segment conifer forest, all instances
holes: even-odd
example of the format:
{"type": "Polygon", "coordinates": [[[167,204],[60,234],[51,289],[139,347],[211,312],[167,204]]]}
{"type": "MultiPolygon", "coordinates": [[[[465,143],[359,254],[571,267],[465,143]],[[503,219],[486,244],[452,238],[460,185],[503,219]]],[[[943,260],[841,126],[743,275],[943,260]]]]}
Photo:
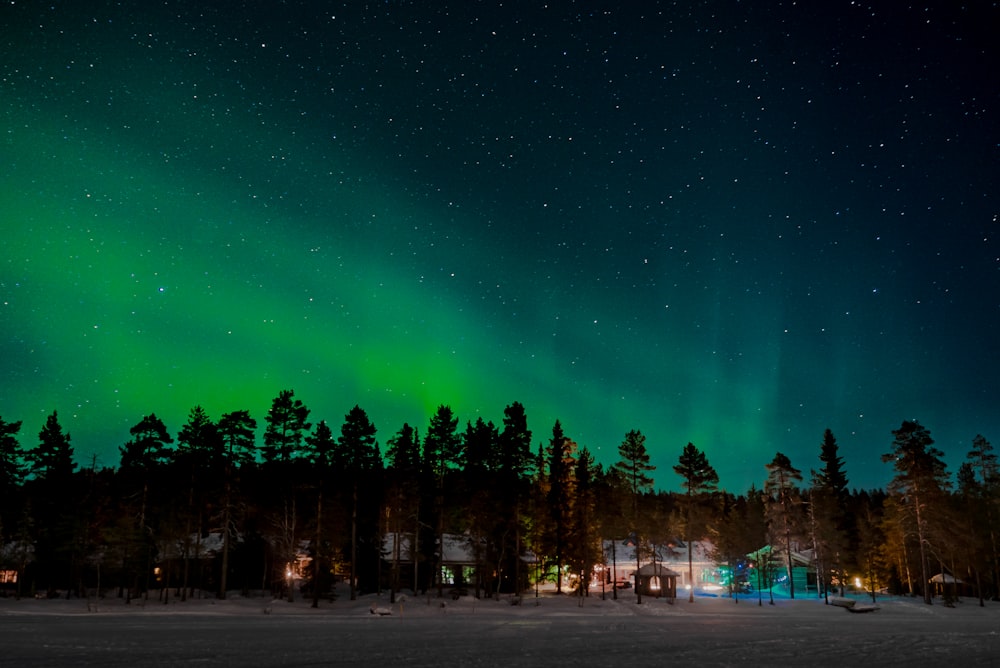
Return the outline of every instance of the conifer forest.
{"type": "Polygon", "coordinates": [[[997,457],[990,442],[979,435],[956,473],[949,472],[928,428],[908,420],[887,436],[882,460],[894,473],[887,489],[851,490],[834,433],[818,434],[815,460],[794,462],[780,452],[760,465],[767,482],[736,493],[724,489],[706,454],[691,443],[679,448],[672,472],[653,468],[641,430],[624,434],[617,463],[603,467],[556,422],[535,447],[523,405],[515,402],[505,407],[501,425],[479,419],[463,424],[447,405],[440,405],[426,426],[403,425],[380,444],[377,429],[361,406],[352,407],[339,425],[311,419],[309,409],[287,389],[273,399],[258,442],[258,420],[243,409],[212,417],[197,405],[174,434],[154,413],[141,418],[120,448],[119,466],[99,468],[76,463],[71,437],[53,411],[34,439],[23,423],[0,420],[0,570],[3,596],[155,597],[224,596],[233,591],[326,601],[369,592],[443,592],[458,585],[479,598],[524,591],[543,579],[568,592],[577,574],[591,574],[604,561],[603,540],[630,539],[639,548],[709,541],[713,559],[738,571],[750,565],[774,576],[787,566],[793,552],[810,551],[820,594],[845,586],[931,599],[931,574],[951,574],[982,600],[998,597],[1000,562],[996,537],[1000,497],[997,457]],[[465,575],[445,572],[440,545],[456,534],[470,546],[477,567],[465,575]],[[752,563],[751,556],[771,545],[769,563],[752,563]],[[681,492],[657,491],[668,484],[681,492]]]}

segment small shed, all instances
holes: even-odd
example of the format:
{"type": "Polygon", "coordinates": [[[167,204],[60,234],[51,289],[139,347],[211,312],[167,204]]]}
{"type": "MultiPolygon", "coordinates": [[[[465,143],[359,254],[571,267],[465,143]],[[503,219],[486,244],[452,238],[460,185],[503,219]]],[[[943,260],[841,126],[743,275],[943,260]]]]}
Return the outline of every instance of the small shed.
{"type": "Polygon", "coordinates": [[[946,598],[950,598],[962,595],[971,595],[964,581],[948,573],[938,573],[929,579],[933,595],[946,598]]]}
{"type": "Polygon", "coordinates": [[[660,563],[650,563],[640,567],[636,573],[636,585],[638,592],[644,595],[657,597],[676,598],[678,573],[660,563]]]}

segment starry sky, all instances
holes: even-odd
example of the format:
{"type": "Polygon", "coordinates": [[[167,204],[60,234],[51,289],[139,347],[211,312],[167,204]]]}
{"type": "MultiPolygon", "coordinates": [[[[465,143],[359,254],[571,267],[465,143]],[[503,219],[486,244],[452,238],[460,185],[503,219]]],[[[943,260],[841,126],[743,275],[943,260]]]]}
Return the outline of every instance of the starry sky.
{"type": "Polygon", "coordinates": [[[175,435],[196,403],[213,415],[248,408],[262,426],[271,400],[285,388],[337,429],[353,404],[366,409],[383,443],[407,421],[423,430],[438,405],[449,404],[461,420],[502,420],[505,405],[523,402],[536,445],[549,437],[554,422],[607,465],[630,428],[646,434],[657,488],[680,488],[672,468],[687,441],[705,451],[727,490],[741,492],[766,479],[765,465],[781,450],[807,475],[816,468],[823,429],[833,429],[853,488],[884,487],[893,471],[879,460],[904,418],[927,425],[954,472],[978,432],[1000,446],[1000,241],[997,4],[861,2],[397,2],[101,2],[4,0],[0,19],[0,417],[23,421],[21,444],[32,448],[47,415],[56,409],[83,465],[115,466],[129,428],[154,411],[175,435]]]}

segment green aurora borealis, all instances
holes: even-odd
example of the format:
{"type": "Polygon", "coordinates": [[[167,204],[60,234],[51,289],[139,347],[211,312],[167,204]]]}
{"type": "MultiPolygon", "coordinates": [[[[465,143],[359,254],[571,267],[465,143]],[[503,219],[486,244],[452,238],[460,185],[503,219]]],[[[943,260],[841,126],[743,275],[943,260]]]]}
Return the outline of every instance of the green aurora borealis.
{"type": "Polygon", "coordinates": [[[1000,283],[997,241],[997,50],[986,33],[997,9],[877,10],[862,21],[852,2],[825,12],[765,3],[614,10],[497,8],[464,3],[289,3],[133,5],[11,2],[0,9],[0,119],[0,324],[0,417],[24,421],[20,443],[31,448],[46,416],[56,409],[82,463],[113,466],[130,427],[154,411],[175,435],[196,403],[213,415],[248,408],[261,425],[272,397],[287,388],[336,429],[354,403],[368,411],[383,444],[407,421],[423,430],[438,404],[449,404],[463,423],[480,416],[499,424],[506,404],[523,402],[536,443],[546,441],[557,417],[568,435],[609,464],[629,428],[646,434],[660,488],[678,485],[670,468],[689,440],[705,451],[732,492],[764,481],[764,466],[779,449],[808,474],[827,426],[837,435],[853,487],[883,486],[892,472],[878,460],[903,418],[921,420],[956,467],[976,433],[1000,441],[1000,283]]]}

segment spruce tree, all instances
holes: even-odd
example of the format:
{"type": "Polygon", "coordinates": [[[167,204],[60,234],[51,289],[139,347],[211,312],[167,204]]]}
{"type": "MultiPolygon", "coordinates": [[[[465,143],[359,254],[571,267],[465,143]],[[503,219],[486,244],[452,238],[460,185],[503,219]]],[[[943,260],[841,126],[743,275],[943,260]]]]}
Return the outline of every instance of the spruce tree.
{"type": "Polygon", "coordinates": [[[218,477],[222,446],[217,424],[210,419],[206,411],[199,405],[190,410],[188,420],[177,434],[178,447],[175,456],[175,461],[188,482],[184,505],[184,533],[182,538],[183,554],[183,568],[181,594],[181,601],[187,600],[192,547],[200,553],[195,555],[195,560],[200,559],[201,522],[207,513],[207,495],[218,493],[218,477]],[[192,534],[197,530],[197,538],[192,546],[192,534]]]}
{"type": "Polygon", "coordinates": [[[846,558],[849,547],[849,537],[851,529],[848,510],[849,502],[848,480],[843,468],[843,460],[839,455],[837,441],[831,430],[825,429],[819,458],[823,465],[819,470],[812,472],[812,483],[809,496],[809,518],[817,569],[817,585],[822,588],[820,592],[826,598],[831,574],[837,572],[839,581],[843,582],[846,558]]]}
{"type": "Polygon", "coordinates": [[[6,422],[0,416],[0,546],[4,545],[5,527],[12,526],[16,513],[16,499],[26,471],[24,460],[25,455],[17,438],[22,425],[21,421],[10,423],[6,422]]]}
{"type": "Polygon", "coordinates": [[[71,437],[69,433],[64,433],[56,410],[46,419],[45,424],[39,433],[39,445],[28,453],[31,474],[37,479],[48,481],[55,484],[67,482],[77,467],[73,459],[74,450],[71,444],[71,437]]]}

